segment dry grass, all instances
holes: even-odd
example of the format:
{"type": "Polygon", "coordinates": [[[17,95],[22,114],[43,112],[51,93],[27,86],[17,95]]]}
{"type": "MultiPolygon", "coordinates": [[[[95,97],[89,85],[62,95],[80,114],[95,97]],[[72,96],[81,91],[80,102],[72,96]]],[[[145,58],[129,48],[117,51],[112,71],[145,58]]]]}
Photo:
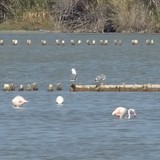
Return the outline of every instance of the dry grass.
{"type": "Polygon", "coordinates": [[[160,25],[158,25],[160,21],[159,22],[155,19],[155,15],[151,14],[150,13],[146,7],[142,2],[138,2],[138,3],[134,0],[111,0],[111,3],[113,7],[114,13],[112,16],[112,20],[117,31],[124,32],[153,32],[157,30],[158,30],[159,26],[160,25]]]}
{"type": "Polygon", "coordinates": [[[56,21],[54,17],[49,14],[51,13],[44,11],[36,11],[32,10],[34,11],[29,11],[23,12],[23,14],[19,17],[14,20],[11,20],[1,24],[0,26],[0,30],[33,30],[38,30],[43,29],[48,30],[61,31],[63,30],[62,23],[61,25],[59,21],[56,21]]]}
{"type": "MultiPolygon", "coordinates": [[[[82,0],[63,0],[55,1],[52,5],[46,5],[47,0],[43,1],[39,4],[33,4],[36,6],[30,6],[25,8],[25,3],[17,3],[19,7],[15,7],[15,13],[13,19],[0,25],[0,30],[4,29],[7,30],[37,30],[42,29],[55,31],[68,32],[100,32],[107,31],[128,32],[160,32],[160,5],[159,0],[149,0],[153,3],[143,0],[92,0],[88,1],[82,0]]],[[[31,4],[30,1],[32,0],[25,0],[26,4],[31,4]]],[[[18,2],[20,0],[14,0],[18,2]]]]}

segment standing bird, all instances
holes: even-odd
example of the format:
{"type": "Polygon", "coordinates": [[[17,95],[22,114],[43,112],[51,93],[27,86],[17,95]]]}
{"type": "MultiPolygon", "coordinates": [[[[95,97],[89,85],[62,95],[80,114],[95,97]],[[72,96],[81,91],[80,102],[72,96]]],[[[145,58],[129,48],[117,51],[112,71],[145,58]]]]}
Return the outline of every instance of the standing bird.
{"type": "Polygon", "coordinates": [[[73,81],[74,82],[77,78],[77,73],[75,69],[73,67],[71,70],[71,81],[73,81]]]}
{"type": "Polygon", "coordinates": [[[17,107],[22,107],[22,106],[29,101],[25,100],[22,96],[16,96],[16,97],[12,99],[12,101],[13,107],[17,108],[15,107],[19,108],[17,107]]]}
{"type": "Polygon", "coordinates": [[[127,110],[126,108],[122,107],[117,107],[112,113],[112,115],[114,115],[120,118],[120,119],[124,118],[127,119],[131,119],[132,115],[134,117],[136,117],[136,114],[135,109],[129,109],[127,110]]]}
{"type": "Polygon", "coordinates": [[[95,83],[96,81],[97,85],[102,85],[104,81],[106,78],[107,77],[103,74],[100,74],[102,75],[98,75],[95,79],[95,83]]]}

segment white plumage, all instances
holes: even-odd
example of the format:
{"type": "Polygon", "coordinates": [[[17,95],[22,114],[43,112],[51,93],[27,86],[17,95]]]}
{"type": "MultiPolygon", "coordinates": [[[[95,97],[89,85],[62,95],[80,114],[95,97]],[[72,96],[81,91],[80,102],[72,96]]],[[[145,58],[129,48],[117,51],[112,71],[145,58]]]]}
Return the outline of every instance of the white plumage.
{"type": "Polygon", "coordinates": [[[58,96],[56,99],[56,103],[60,105],[64,103],[64,98],[62,96],[58,96]]]}
{"type": "Polygon", "coordinates": [[[12,100],[13,107],[22,107],[25,103],[29,102],[21,96],[17,95],[19,96],[17,96],[14,98],[12,100]]]}
{"type": "Polygon", "coordinates": [[[77,77],[77,73],[74,67],[73,69],[72,67],[71,72],[71,81],[75,82],[73,81],[75,81],[77,77]]]}

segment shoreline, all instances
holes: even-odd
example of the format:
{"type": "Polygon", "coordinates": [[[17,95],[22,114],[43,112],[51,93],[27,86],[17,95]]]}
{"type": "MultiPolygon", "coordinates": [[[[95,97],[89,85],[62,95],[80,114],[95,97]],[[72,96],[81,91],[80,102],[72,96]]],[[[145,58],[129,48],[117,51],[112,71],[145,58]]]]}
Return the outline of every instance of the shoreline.
{"type": "Polygon", "coordinates": [[[3,33],[13,33],[11,34],[18,33],[45,33],[43,34],[47,33],[51,33],[62,34],[93,34],[91,35],[96,34],[94,35],[101,34],[107,34],[105,35],[110,34],[116,34],[129,35],[133,35],[131,34],[138,35],[160,35],[160,33],[158,33],[152,32],[154,33],[148,32],[101,32],[103,33],[95,32],[62,32],[58,31],[46,30],[41,29],[39,30],[0,30],[0,34],[3,33]]]}

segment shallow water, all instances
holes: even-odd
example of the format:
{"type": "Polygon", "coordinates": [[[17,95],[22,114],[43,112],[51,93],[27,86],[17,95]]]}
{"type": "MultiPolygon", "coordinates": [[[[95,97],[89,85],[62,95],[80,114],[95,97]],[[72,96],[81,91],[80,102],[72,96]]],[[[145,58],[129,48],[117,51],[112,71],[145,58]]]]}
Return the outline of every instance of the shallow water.
{"type": "Polygon", "coordinates": [[[94,78],[99,74],[104,73],[107,78],[105,84],[140,83],[159,83],[160,75],[160,53],[160,40],[159,35],[119,34],[62,34],[37,32],[35,33],[0,33],[0,39],[4,39],[4,46],[0,46],[0,74],[1,78],[0,83],[1,88],[0,95],[1,99],[0,106],[1,111],[0,114],[0,159],[10,160],[35,159],[33,160],[48,159],[69,160],[73,159],[100,160],[112,159],[120,160],[125,159],[138,160],[148,160],[152,159],[156,160],[160,160],[160,129],[159,125],[160,117],[159,107],[160,101],[160,97],[159,92],[81,92],[76,93],[69,92],[70,80],[70,70],[73,66],[77,69],[78,75],[77,83],[84,84],[94,84],[94,78]],[[36,82],[39,84],[39,91],[29,92],[25,91],[3,92],[3,83],[15,83],[16,85],[25,84],[36,82]],[[137,113],[137,118],[129,120],[120,120],[110,115],[116,106],[123,106],[129,108],[135,108],[137,113]],[[29,102],[21,109],[12,109],[11,100],[18,94],[24,96],[29,102]],[[99,41],[101,39],[108,39],[109,43],[107,46],[93,45],[86,45],[85,41],[87,39],[99,41]],[[62,85],[62,91],[47,92],[47,86],[50,82],[55,84],[60,82],[62,85]],[[58,95],[64,96],[64,104],[60,106],[55,105],[55,100],[58,95]],[[82,44],[73,46],[68,43],[72,39],[82,39],[82,44]],[[54,43],[56,39],[66,40],[66,46],[58,46],[54,43]],[[144,43],[146,39],[154,39],[155,44],[148,46],[144,43]],[[112,44],[114,39],[122,39],[122,46],[112,44]],[[138,39],[140,43],[136,46],[131,46],[131,39],[138,39]],[[11,44],[11,39],[17,39],[20,41],[16,47],[11,44]],[[47,42],[46,46],[40,46],[40,40],[44,38],[47,42]],[[26,45],[26,39],[31,39],[33,43],[30,47],[26,45]]]}

